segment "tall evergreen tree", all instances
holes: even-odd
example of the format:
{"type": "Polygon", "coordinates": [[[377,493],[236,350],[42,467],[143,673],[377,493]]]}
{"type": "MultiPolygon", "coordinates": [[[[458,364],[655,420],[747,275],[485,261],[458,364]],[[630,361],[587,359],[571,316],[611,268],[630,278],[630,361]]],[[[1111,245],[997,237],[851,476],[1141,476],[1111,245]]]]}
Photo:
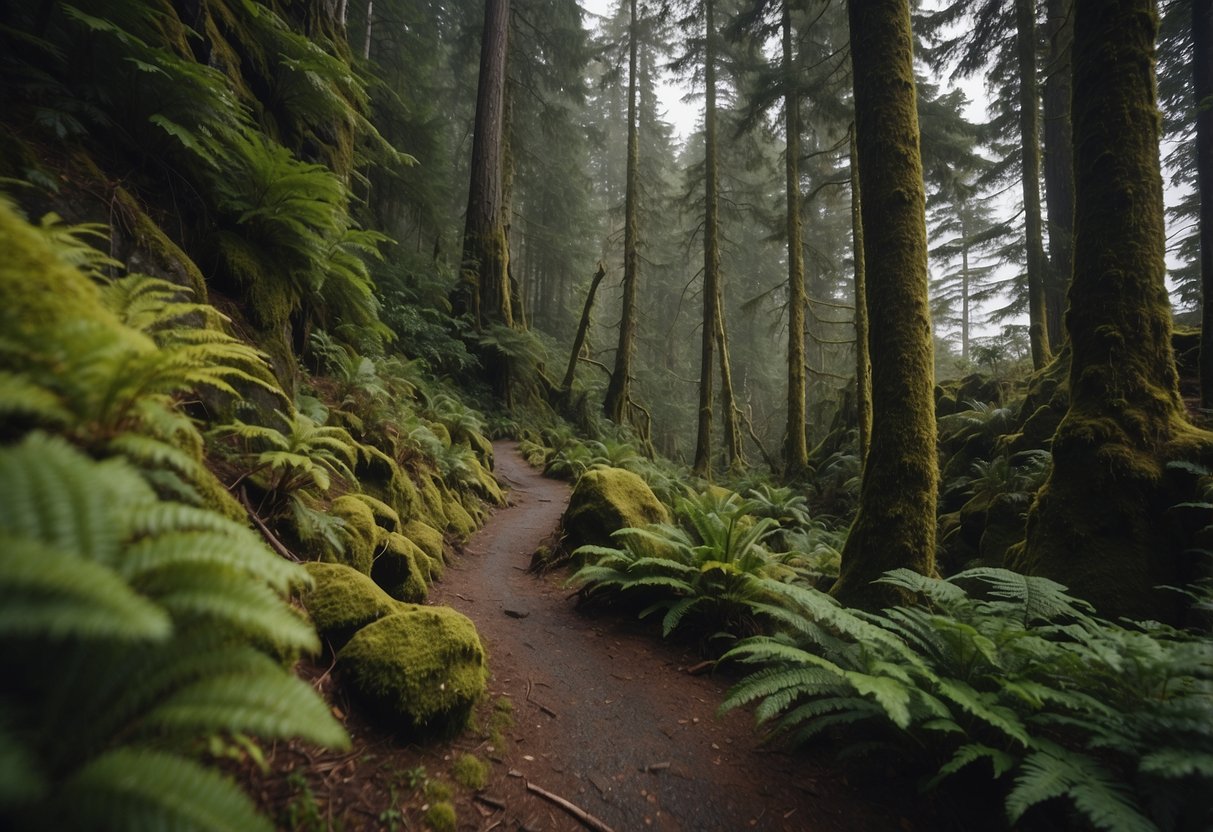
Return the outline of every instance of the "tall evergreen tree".
{"type": "Polygon", "coordinates": [[[624,262],[623,295],[615,362],[604,400],[604,410],[608,418],[620,425],[626,421],[631,380],[637,312],[636,307],[639,259],[638,250],[639,129],[638,118],[638,86],[639,22],[637,0],[629,0],[628,62],[627,147],[624,225],[624,262]]]}
{"type": "Polygon", "coordinates": [[[1066,293],[1073,271],[1073,193],[1072,134],[1070,112],[1071,84],[1070,43],[1072,36],[1072,0],[1046,0],[1047,19],[1045,31],[1048,41],[1043,98],[1043,127],[1044,173],[1050,265],[1045,282],[1046,321],[1050,345],[1057,350],[1065,341],[1063,319],[1066,302],[1066,293]]]}
{"type": "Polygon", "coordinates": [[[1165,232],[1153,66],[1157,20],[1151,0],[1076,0],[1073,48],[1073,119],[1076,176],[1075,269],[1066,321],[1072,350],[1069,409],[1053,438],[1053,469],[1029,513],[1026,546],[1014,565],[1056,579],[1093,602],[1104,615],[1155,618],[1173,612],[1179,596],[1156,588],[1184,583],[1182,554],[1163,513],[1183,496],[1167,493],[1166,463],[1174,459],[1209,458],[1213,437],[1187,424],[1172,353],[1170,307],[1165,284],[1165,232]]]}
{"type": "Polygon", "coordinates": [[[505,105],[506,69],[510,8],[510,0],[486,0],[481,41],[481,58],[469,190],[463,246],[463,283],[454,300],[456,313],[470,313],[476,328],[492,324],[513,325],[509,276],[509,251],[503,212],[505,105]]]}
{"type": "Polygon", "coordinates": [[[871,447],[865,464],[859,510],[842,554],[841,572],[832,592],[846,603],[871,606],[890,600],[889,592],[872,583],[890,568],[905,567],[928,574],[933,570],[935,543],[935,510],[938,475],[935,442],[933,351],[927,293],[927,252],[924,185],[920,155],[909,0],[851,0],[849,8],[857,142],[862,186],[862,218],[866,266],[873,409],[871,447]]]}

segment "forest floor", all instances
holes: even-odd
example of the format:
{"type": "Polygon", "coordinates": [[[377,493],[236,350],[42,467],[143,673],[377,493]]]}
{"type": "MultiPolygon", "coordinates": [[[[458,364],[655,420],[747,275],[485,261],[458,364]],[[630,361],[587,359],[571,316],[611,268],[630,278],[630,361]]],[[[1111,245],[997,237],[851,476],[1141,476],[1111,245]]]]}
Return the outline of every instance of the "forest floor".
{"type": "Polygon", "coordinates": [[[431,589],[430,603],[453,606],[475,622],[489,657],[489,692],[470,731],[451,742],[408,746],[375,730],[351,709],[321,662],[310,673],[354,736],[354,750],[340,754],[317,752],[292,743],[268,749],[269,772],[242,766],[252,793],[281,827],[296,829],[422,829],[426,803],[451,791],[460,830],[717,830],[819,830],[823,832],[879,832],[933,828],[909,783],[917,772],[876,771],[863,788],[851,783],[829,749],[793,754],[764,745],[746,709],[717,715],[731,680],[696,672],[703,663],[694,646],[660,642],[655,631],[627,614],[579,609],[560,572],[540,576],[529,571],[533,552],[554,542],[570,490],[567,484],[540,476],[519,457],[512,443],[497,442],[495,474],[509,490],[509,505],[495,512],[431,589]],[[487,784],[479,790],[458,785],[454,761],[469,752],[489,764],[487,784]],[[535,791],[532,786],[568,802],[572,810],[535,791]]]}

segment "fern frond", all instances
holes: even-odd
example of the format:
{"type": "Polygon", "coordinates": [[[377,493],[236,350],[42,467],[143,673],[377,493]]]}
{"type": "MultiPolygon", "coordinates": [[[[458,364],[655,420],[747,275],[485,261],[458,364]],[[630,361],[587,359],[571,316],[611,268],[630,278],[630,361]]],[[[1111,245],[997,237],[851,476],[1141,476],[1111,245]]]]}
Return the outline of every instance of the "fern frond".
{"type": "Polygon", "coordinates": [[[1158,827],[1145,816],[1122,784],[1093,758],[1066,750],[1052,743],[1042,743],[1043,747],[1029,755],[1022,763],[1014,787],[1006,799],[1008,819],[1015,824],[1029,808],[1049,799],[1066,796],[1082,814],[1097,827],[1122,832],[1158,832],[1158,827]]]}
{"type": "Polygon", "coordinates": [[[7,418],[20,417],[33,420],[43,427],[65,427],[73,422],[74,418],[59,396],[42,385],[25,376],[5,371],[0,371],[0,415],[7,418]]]}
{"type": "Polygon", "coordinates": [[[1015,766],[1016,758],[1006,752],[978,743],[969,743],[959,747],[953,755],[926,784],[926,788],[931,789],[947,777],[976,761],[986,758],[990,761],[995,779],[999,779],[1015,766]]]}
{"type": "Polygon", "coordinates": [[[223,831],[239,829],[251,832],[271,832],[272,825],[258,814],[251,800],[229,779],[186,758],[156,750],[124,747],[109,752],[91,761],[64,783],[53,797],[56,809],[64,815],[64,828],[96,828],[120,821],[128,829],[187,829],[223,831]]]}
{"type": "Polygon", "coordinates": [[[141,727],[151,729],[157,734],[193,736],[210,732],[249,733],[264,738],[283,739],[296,736],[327,747],[342,749],[349,747],[349,739],[341,725],[332,717],[325,702],[317,697],[307,684],[295,676],[279,673],[246,673],[229,671],[221,675],[206,676],[166,697],[141,719],[141,727]]]}
{"type": "Polygon", "coordinates": [[[27,538],[10,536],[5,528],[5,553],[0,559],[0,634],[7,638],[45,638],[56,641],[68,638],[137,640],[151,642],[167,638],[172,630],[171,620],[160,607],[130,589],[124,580],[109,568],[27,538]]]}

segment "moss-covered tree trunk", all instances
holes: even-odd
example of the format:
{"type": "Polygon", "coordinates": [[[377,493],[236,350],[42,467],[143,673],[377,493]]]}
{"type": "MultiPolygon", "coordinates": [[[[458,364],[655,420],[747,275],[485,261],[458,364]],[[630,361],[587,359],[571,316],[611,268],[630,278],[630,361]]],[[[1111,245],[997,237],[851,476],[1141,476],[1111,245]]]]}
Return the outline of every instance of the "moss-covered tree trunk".
{"type": "Polygon", "coordinates": [[[970,343],[971,308],[970,293],[970,252],[968,198],[966,194],[958,212],[960,227],[960,240],[962,260],[961,281],[961,357],[966,363],[969,359],[970,343]]]}
{"type": "Polygon", "coordinates": [[[716,106],[716,73],[715,64],[716,38],[713,0],[705,0],[705,51],[704,70],[705,92],[704,128],[705,142],[705,207],[704,230],[703,307],[697,436],[692,470],[699,476],[711,476],[711,426],[713,403],[713,369],[719,297],[718,284],[720,263],[718,233],[719,198],[718,193],[716,106]]]}
{"type": "Polygon", "coordinates": [[[636,303],[638,276],[638,200],[639,135],[637,98],[638,40],[637,0],[630,0],[629,38],[628,125],[625,196],[623,297],[615,363],[604,399],[604,412],[611,421],[621,425],[625,420],[628,412],[631,365],[634,348],[636,324],[636,303]]]}
{"type": "Polygon", "coordinates": [[[503,204],[505,100],[506,65],[509,22],[509,0],[486,0],[471,166],[471,173],[463,243],[462,283],[453,300],[456,314],[470,313],[477,328],[489,323],[512,325],[511,294],[508,283],[508,245],[502,213],[503,204]]]}
{"type": "Polygon", "coordinates": [[[1041,369],[1051,358],[1046,315],[1045,280],[1048,266],[1043,247],[1042,217],[1040,193],[1040,147],[1039,92],[1036,74],[1036,33],[1035,0],[1016,0],[1017,54],[1019,81],[1020,136],[1022,155],[1022,179],[1029,302],[1029,338],[1034,369],[1041,369]]]}
{"type": "Polygon", "coordinates": [[[1048,0],[1046,33],[1049,45],[1043,98],[1044,106],[1044,173],[1050,262],[1045,284],[1046,319],[1049,342],[1053,349],[1060,349],[1065,337],[1063,319],[1066,302],[1066,294],[1073,271],[1073,188],[1072,133],[1070,115],[1071,77],[1070,53],[1072,33],[1072,0],[1048,0]]]}
{"type": "Polygon", "coordinates": [[[1192,0],[1193,73],[1196,113],[1196,144],[1197,180],[1200,203],[1199,232],[1200,269],[1202,292],[1202,327],[1199,368],[1202,408],[1213,408],[1213,0],[1192,0]]]}
{"type": "Polygon", "coordinates": [[[1165,463],[1174,459],[1204,457],[1211,437],[1186,423],[1171,346],[1171,311],[1166,287],[1163,196],[1159,160],[1159,119],[1155,101],[1154,50],[1157,22],[1152,0],[1076,0],[1073,48],[1073,115],[1075,186],[1075,270],[1066,322],[1072,352],[1069,408],[1053,439],[1053,469],[1030,511],[1025,550],[1010,557],[1013,566],[1056,579],[1095,604],[1105,615],[1168,616],[1178,595],[1152,589],[1183,580],[1178,542],[1170,538],[1164,512],[1180,498],[1166,491],[1165,463]]]}
{"type": "Polygon", "coordinates": [[[857,148],[862,186],[861,214],[864,242],[873,413],[871,447],[865,463],[859,511],[842,554],[841,572],[832,592],[846,603],[870,607],[898,599],[888,588],[871,583],[887,570],[903,566],[927,574],[934,570],[937,483],[936,434],[933,393],[933,346],[930,324],[924,190],[916,106],[909,0],[851,0],[849,8],[857,148]]]}
{"type": "Polygon", "coordinates": [[[804,337],[807,297],[805,282],[799,165],[800,145],[800,98],[793,67],[793,36],[790,0],[785,0],[782,9],[782,60],[784,96],[785,136],[786,222],[788,267],[788,301],[789,307],[787,370],[787,416],[783,457],[785,472],[789,477],[801,476],[807,471],[808,457],[806,400],[807,394],[807,372],[804,337]]]}
{"type": "Polygon", "coordinates": [[[864,240],[862,220],[862,194],[860,186],[858,156],[854,125],[850,127],[850,162],[851,206],[855,308],[854,316],[856,339],[856,392],[858,447],[861,466],[865,464],[869,449],[872,423],[871,388],[871,368],[869,348],[869,327],[864,252],[864,240]]]}

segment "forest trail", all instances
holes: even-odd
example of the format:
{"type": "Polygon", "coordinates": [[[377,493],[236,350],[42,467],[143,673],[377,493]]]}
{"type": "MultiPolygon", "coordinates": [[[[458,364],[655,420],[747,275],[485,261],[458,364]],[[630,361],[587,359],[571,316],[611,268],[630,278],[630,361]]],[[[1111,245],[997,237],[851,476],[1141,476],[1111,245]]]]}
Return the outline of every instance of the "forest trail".
{"type": "Polygon", "coordinates": [[[527,791],[527,782],[567,799],[617,832],[644,830],[890,830],[907,823],[860,798],[823,756],[789,755],[760,746],[749,712],[716,713],[729,684],[726,680],[686,673],[700,658],[690,649],[663,643],[628,616],[579,612],[560,574],[539,576],[527,572],[533,551],[552,542],[571,490],[567,484],[542,477],[520,458],[513,443],[494,443],[497,478],[509,488],[509,506],[494,513],[435,587],[430,600],[457,608],[475,622],[490,659],[490,697],[512,699],[514,723],[503,747],[484,751],[496,761],[486,795],[505,806],[485,816],[481,829],[573,830],[586,828],[563,809],[527,791]]]}

